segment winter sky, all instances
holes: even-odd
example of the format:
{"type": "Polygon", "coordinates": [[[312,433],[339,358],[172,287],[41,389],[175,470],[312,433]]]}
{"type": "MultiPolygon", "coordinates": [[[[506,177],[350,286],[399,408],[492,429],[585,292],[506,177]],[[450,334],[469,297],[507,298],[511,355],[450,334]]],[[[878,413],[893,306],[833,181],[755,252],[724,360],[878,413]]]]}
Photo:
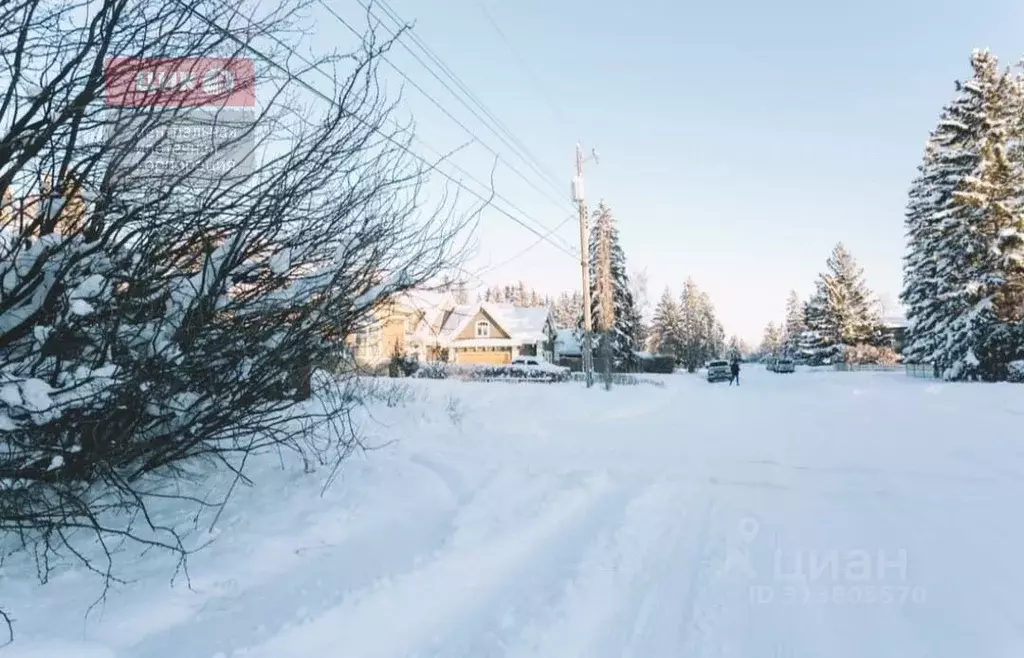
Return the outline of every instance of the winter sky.
{"type": "MultiPolygon", "coordinates": [[[[717,2],[572,0],[388,0],[418,35],[532,154],[545,174],[538,174],[474,116],[400,45],[390,59],[479,138],[451,160],[483,183],[489,180],[494,150],[532,182],[527,184],[503,162],[493,172],[497,192],[530,217],[523,220],[543,233],[562,223],[553,240],[576,247],[580,239],[567,198],[577,139],[601,152],[600,164],[588,164],[586,190],[589,206],[604,198],[614,211],[630,269],[647,268],[652,303],[668,284],[675,292],[688,275],[710,294],[727,332],[756,342],[768,320],[782,320],[786,293],[793,288],[806,296],[836,240],[845,241],[876,291],[895,299],[901,286],[902,218],[906,190],[941,106],[951,98],[954,79],[968,75],[970,51],[988,46],[1008,65],[1024,55],[1024,6],[1018,0],[863,0],[855,3],[796,0],[717,2]]],[[[551,294],[580,286],[578,261],[545,242],[502,266],[539,239],[496,210],[484,211],[476,234],[477,256],[468,266],[488,285],[520,279],[551,294]]],[[[422,155],[452,150],[474,139],[390,68],[382,69],[394,90],[404,83],[402,115],[415,117],[422,155]]],[[[348,47],[353,36],[320,7],[310,48],[348,47]]],[[[366,19],[357,3],[326,1],[343,17],[362,27],[366,19]]],[[[447,168],[452,176],[475,188],[464,175],[447,168]]],[[[462,205],[468,209],[473,198],[462,191],[462,205]]],[[[516,217],[523,215],[497,200],[516,217]]]]}

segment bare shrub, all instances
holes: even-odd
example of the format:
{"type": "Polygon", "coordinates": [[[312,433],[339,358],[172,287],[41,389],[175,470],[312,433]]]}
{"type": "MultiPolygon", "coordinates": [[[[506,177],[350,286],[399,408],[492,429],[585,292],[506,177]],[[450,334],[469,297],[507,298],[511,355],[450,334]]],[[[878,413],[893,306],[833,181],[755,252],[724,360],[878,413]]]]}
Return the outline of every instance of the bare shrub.
{"type": "Polygon", "coordinates": [[[289,38],[303,29],[305,0],[283,0],[264,12],[258,3],[225,3],[220,0],[85,0],[77,5],[50,0],[20,0],[0,5],[0,47],[7,73],[0,91],[0,498],[0,537],[34,553],[41,579],[64,557],[80,561],[114,583],[113,544],[127,540],[188,555],[180,528],[162,524],[149,514],[152,501],[174,499],[217,510],[225,501],[186,497],[177,485],[200,463],[228,470],[242,483],[250,455],[269,449],[295,450],[311,465],[335,464],[360,446],[350,414],[367,393],[344,377],[313,379],[313,372],[338,363],[344,338],[356,331],[376,304],[433,278],[460,256],[458,238],[469,219],[455,215],[452,197],[430,210],[417,203],[429,169],[411,155],[408,129],[390,124],[393,105],[377,85],[377,64],[392,42],[378,42],[369,30],[359,50],[296,64],[289,38]],[[199,175],[206,157],[185,168],[150,171],[131,158],[131,147],[181,118],[186,108],[145,106],[128,113],[108,107],[111,57],[129,58],[119,74],[139,75],[139,60],[212,57],[251,58],[260,102],[236,143],[251,144],[251,168],[199,175]],[[329,99],[321,104],[303,79],[313,69],[342,72],[331,85],[316,77],[316,89],[329,99]],[[101,547],[97,554],[80,549],[91,542],[101,547]]]}

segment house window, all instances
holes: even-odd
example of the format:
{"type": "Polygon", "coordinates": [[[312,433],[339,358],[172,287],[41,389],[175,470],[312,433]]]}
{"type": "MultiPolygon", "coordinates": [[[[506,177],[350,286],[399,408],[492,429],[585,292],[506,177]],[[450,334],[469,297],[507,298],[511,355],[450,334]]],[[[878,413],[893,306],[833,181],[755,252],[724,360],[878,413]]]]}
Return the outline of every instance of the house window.
{"type": "Polygon", "coordinates": [[[356,336],[356,352],[358,357],[366,359],[378,357],[380,354],[381,328],[374,323],[361,329],[356,336]]]}
{"type": "Polygon", "coordinates": [[[475,334],[477,338],[486,338],[490,337],[490,323],[486,321],[478,321],[476,324],[476,334],[475,334]]]}

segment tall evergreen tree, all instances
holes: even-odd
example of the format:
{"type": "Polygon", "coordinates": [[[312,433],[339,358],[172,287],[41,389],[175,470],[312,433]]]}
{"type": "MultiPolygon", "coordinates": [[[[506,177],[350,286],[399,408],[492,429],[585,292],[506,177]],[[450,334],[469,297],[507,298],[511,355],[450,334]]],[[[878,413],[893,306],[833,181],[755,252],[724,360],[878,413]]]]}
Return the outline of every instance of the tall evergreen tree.
{"type": "Polygon", "coordinates": [[[631,370],[637,367],[636,323],[637,315],[626,269],[626,257],[620,245],[615,221],[610,210],[602,201],[593,213],[593,227],[589,235],[591,302],[592,322],[598,337],[595,343],[595,354],[600,355],[606,348],[611,357],[613,367],[620,370],[631,370]],[[609,286],[608,295],[604,300],[600,294],[604,285],[609,286]]]}
{"type": "Polygon", "coordinates": [[[741,341],[738,336],[732,335],[729,339],[727,346],[727,356],[729,360],[740,360],[744,358],[745,354],[741,341]]]}
{"type": "Polygon", "coordinates": [[[636,334],[634,338],[638,350],[645,351],[649,348],[649,341],[651,331],[647,321],[650,303],[648,296],[647,273],[645,268],[630,277],[630,289],[634,302],[635,322],[636,334]]]}
{"type": "Polygon", "coordinates": [[[708,295],[700,290],[692,278],[688,278],[683,286],[679,304],[681,325],[680,340],[680,359],[689,372],[693,372],[707,361],[721,355],[725,348],[725,331],[716,319],[713,305],[708,295]]]}
{"type": "Polygon", "coordinates": [[[670,355],[680,359],[682,352],[682,320],[680,308],[670,289],[666,287],[653,313],[651,330],[652,336],[652,345],[655,352],[662,355],[670,355]]]}
{"type": "Polygon", "coordinates": [[[820,339],[819,351],[828,352],[820,356],[832,357],[841,345],[849,346],[873,342],[878,323],[876,308],[872,295],[863,280],[863,271],[842,243],[838,243],[826,263],[826,271],[819,275],[815,293],[807,306],[805,320],[809,329],[815,332],[820,339]]]}
{"type": "Polygon", "coordinates": [[[773,322],[769,322],[764,331],[761,345],[759,351],[762,356],[771,356],[778,355],[782,348],[782,333],[779,327],[773,322]]]}
{"type": "Polygon", "coordinates": [[[1020,355],[1020,320],[1024,304],[1024,226],[1022,222],[1021,196],[1024,191],[1021,168],[1021,87],[1018,79],[999,69],[997,59],[987,51],[974,51],[971,61],[974,76],[965,83],[957,83],[958,96],[943,112],[938,126],[932,134],[918,175],[911,188],[906,217],[908,248],[904,264],[904,287],[901,296],[907,308],[910,340],[906,353],[907,358],[937,363],[946,379],[982,378],[997,379],[1004,377],[1006,362],[1020,355]]]}
{"type": "Polygon", "coordinates": [[[903,355],[909,362],[927,362],[937,357],[940,346],[940,328],[944,320],[946,301],[940,297],[940,282],[938,278],[940,226],[934,214],[950,201],[955,187],[944,180],[937,156],[941,144],[946,138],[942,131],[951,129],[953,124],[947,122],[949,110],[947,110],[940,125],[926,145],[923,163],[918,168],[918,175],[911,186],[905,217],[905,228],[907,239],[907,252],[903,260],[904,277],[901,301],[907,310],[908,336],[903,355]]]}
{"type": "Polygon", "coordinates": [[[574,291],[570,293],[566,292],[561,293],[554,301],[553,306],[553,314],[555,323],[558,328],[572,328],[580,325],[583,308],[583,299],[582,294],[578,291],[574,291]]]}
{"type": "Polygon", "coordinates": [[[794,290],[789,293],[786,303],[786,313],[784,329],[784,351],[791,355],[798,353],[800,346],[800,340],[807,328],[805,317],[805,309],[799,298],[798,294],[794,290]]]}
{"type": "Polygon", "coordinates": [[[1021,202],[1022,180],[1020,168],[1009,160],[1012,123],[1020,106],[1015,94],[1020,90],[1008,72],[1000,73],[996,58],[986,51],[976,51],[972,59],[975,75],[964,87],[976,98],[974,120],[979,127],[976,168],[953,194],[954,215],[961,239],[960,246],[969,252],[968,268],[958,272],[963,281],[958,292],[966,311],[951,322],[947,333],[946,374],[948,378],[978,377],[988,380],[1005,379],[1007,362],[1014,358],[1018,348],[1017,337],[1010,324],[1019,321],[1021,302],[1021,266],[1024,253],[1024,215],[1021,202]]]}

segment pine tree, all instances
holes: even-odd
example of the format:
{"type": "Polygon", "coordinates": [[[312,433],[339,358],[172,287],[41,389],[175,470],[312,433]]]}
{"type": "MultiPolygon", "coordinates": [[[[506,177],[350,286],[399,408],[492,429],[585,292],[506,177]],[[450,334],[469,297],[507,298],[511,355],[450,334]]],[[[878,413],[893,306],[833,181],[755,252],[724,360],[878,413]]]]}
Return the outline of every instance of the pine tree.
{"type": "Polygon", "coordinates": [[[1019,323],[1024,304],[1024,276],[1021,263],[1024,252],[1021,199],[1023,191],[1021,165],[1021,89],[1019,80],[999,70],[996,58],[987,51],[975,51],[972,56],[973,78],[957,85],[958,96],[943,112],[929,143],[918,175],[911,188],[906,217],[908,248],[904,263],[904,287],[901,296],[907,308],[910,342],[905,355],[910,359],[937,363],[946,379],[982,378],[998,379],[1005,375],[1005,363],[1020,353],[1019,323]]]}
{"type": "Polygon", "coordinates": [[[964,87],[976,100],[975,120],[979,128],[976,169],[953,194],[955,225],[961,229],[960,244],[970,256],[968,268],[957,271],[962,280],[960,297],[966,311],[950,323],[947,335],[945,360],[948,364],[947,378],[980,377],[989,381],[1006,378],[1006,365],[1019,349],[1015,333],[1008,324],[1019,321],[1022,291],[1019,286],[1024,244],[1024,215],[1021,204],[1022,182],[1020,167],[1009,160],[1011,122],[1020,108],[1016,81],[1008,73],[999,73],[997,59],[986,51],[976,51],[972,59],[975,75],[964,87]]]}
{"type": "Polygon", "coordinates": [[[806,307],[805,320],[809,329],[815,332],[820,342],[817,347],[818,357],[822,359],[834,357],[842,347],[871,343],[875,336],[878,320],[873,297],[863,280],[863,271],[842,243],[838,243],[827,261],[827,270],[818,276],[815,293],[806,307]]]}
{"type": "Polygon", "coordinates": [[[630,290],[633,295],[635,316],[634,323],[636,330],[634,340],[638,350],[645,351],[648,347],[651,332],[646,320],[649,308],[649,304],[646,268],[630,277],[630,290]]]}
{"type": "Polygon", "coordinates": [[[954,186],[945,185],[938,166],[937,152],[943,137],[943,126],[948,126],[945,114],[941,124],[926,145],[923,163],[918,167],[919,175],[912,183],[905,218],[905,227],[907,239],[907,251],[903,261],[904,279],[901,300],[907,310],[908,334],[904,356],[910,363],[927,362],[937,357],[940,335],[939,328],[944,316],[945,304],[939,295],[938,265],[939,259],[938,243],[941,233],[933,214],[951,199],[954,186]]]}
{"type": "Polygon", "coordinates": [[[620,370],[632,370],[636,368],[638,347],[635,342],[637,316],[626,269],[626,259],[618,239],[618,232],[611,211],[602,201],[593,213],[594,222],[589,241],[590,259],[591,307],[593,328],[598,332],[595,344],[595,354],[601,354],[606,348],[610,354],[613,367],[620,370]],[[603,300],[601,293],[605,285],[608,293],[603,300]]]}
{"type": "Polygon", "coordinates": [[[528,305],[528,299],[529,295],[524,282],[520,280],[516,283],[512,289],[512,304],[516,306],[523,307],[528,305]]]}
{"type": "Polygon", "coordinates": [[[581,325],[582,319],[583,303],[582,294],[578,291],[574,291],[570,293],[562,292],[552,304],[552,309],[555,323],[558,328],[573,328],[581,325]]]}
{"type": "Polygon", "coordinates": [[[741,341],[738,336],[733,335],[728,339],[727,350],[727,356],[730,361],[735,360],[742,360],[745,355],[741,341]]]}
{"type": "Polygon", "coordinates": [[[778,355],[782,348],[782,336],[781,331],[777,325],[773,322],[769,322],[764,331],[761,345],[759,351],[762,356],[773,356],[778,355]]]}
{"type": "Polygon", "coordinates": [[[670,289],[666,287],[654,311],[651,328],[653,349],[657,353],[663,355],[671,355],[680,360],[682,353],[682,319],[680,309],[670,289]]]}
{"type": "Polygon", "coordinates": [[[783,334],[784,338],[783,350],[790,355],[798,353],[802,336],[807,329],[805,318],[805,309],[796,291],[791,291],[786,302],[786,316],[783,334]]]}
{"type": "Polygon", "coordinates": [[[692,278],[688,278],[683,287],[680,297],[680,359],[689,372],[693,372],[708,360],[719,356],[725,351],[725,331],[716,319],[713,305],[708,295],[699,289],[692,278]]]}

